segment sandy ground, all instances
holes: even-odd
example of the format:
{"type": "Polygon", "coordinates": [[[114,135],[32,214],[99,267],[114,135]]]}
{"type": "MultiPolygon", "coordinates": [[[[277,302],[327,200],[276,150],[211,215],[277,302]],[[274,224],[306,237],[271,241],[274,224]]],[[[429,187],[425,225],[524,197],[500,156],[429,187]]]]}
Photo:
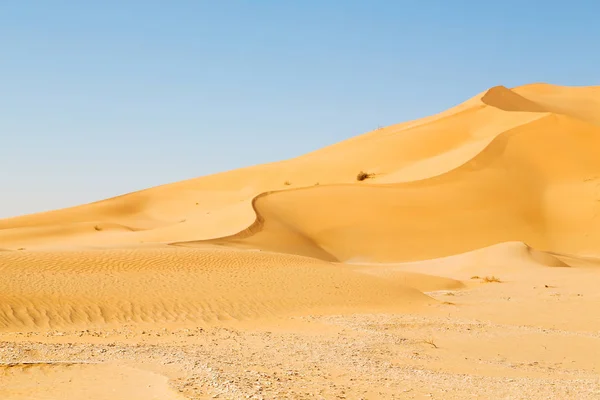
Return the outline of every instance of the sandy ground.
{"type": "Polygon", "coordinates": [[[162,186],[72,208],[0,220],[0,399],[292,399],[600,399],[600,323],[598,283],[600,279],[600,157],[600,88],[536,84],[516,88],[494,87],[447,111],[424,119],[382,128],[294,159],[236,170],[162,186]]]}
{"type": "Polygon", "coordinates": [[[415,313],[359,313],[270,319],[187,327],[123,325],[117,327],[78,330],[48,329],[43,331],[6,333],[1,336],[0,354],[4,363],[0,377],[0,398],[16,399],[186,399],[221,398],[376,399],[380,398],[415,399],[600,399],[600,317],[596,310],[600,297],[596,288],[600,273],[595,267],[574,268],[548,267],[544,273],[530,272],[500,283],[486,283],[473,279],[465,289],[428,292],[437,302],[415,313]]]}

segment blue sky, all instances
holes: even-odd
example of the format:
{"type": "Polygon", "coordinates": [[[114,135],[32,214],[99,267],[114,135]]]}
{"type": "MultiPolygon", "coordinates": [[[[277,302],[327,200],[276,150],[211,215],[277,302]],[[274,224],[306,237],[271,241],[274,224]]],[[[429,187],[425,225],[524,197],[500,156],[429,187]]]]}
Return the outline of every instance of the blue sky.
{"type": "Polygon", "coordinates": [[[244,166],[293,157],[378,127],[437,113],[495,85],[515,86],[536,81],[567,85],[600,85],[600,1],[481,1],[471,0],[324,1],[140,0],[104,1],[17,0],[0,2],[0,188],[0,217],[70,206],[162,184],[244,166]]]}

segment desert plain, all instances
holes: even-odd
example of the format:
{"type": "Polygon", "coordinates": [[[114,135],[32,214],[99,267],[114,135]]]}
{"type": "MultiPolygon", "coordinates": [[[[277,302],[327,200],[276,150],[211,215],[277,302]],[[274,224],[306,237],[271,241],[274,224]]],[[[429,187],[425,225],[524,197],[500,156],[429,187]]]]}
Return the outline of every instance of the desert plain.
{"type": "Polygon", "coordinates": [[[379,129],[292,159],[240,169],[164,185],[76,207],[0,220],[0,400],[47,400],[322,399],[600,399],[600,88],[532,84],[513,88],[495,86],[440,114],[379,129]]]}

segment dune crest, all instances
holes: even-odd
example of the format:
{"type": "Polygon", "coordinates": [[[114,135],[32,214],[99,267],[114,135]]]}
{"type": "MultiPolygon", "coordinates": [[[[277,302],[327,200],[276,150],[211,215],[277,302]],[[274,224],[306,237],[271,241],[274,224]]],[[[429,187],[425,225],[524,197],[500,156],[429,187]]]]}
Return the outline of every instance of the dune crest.
{"type": "Polygon", "coordinates": [[[593,254],[600,232],[594,218],[599,212],[597,182],[600,171],[600,160],[595,157],[595,149],[600,148],[600,130],[593,125],[560,115],[549,114],[544,117],[506,132],[499,136],[474,158],[460,167],[440,176],[408,183],[384,185],[332,185],[262,194],[255,199],[254,208],[258,216],[254,224],[237,234],[209,242],[229,245],[297,253],[312,257],[338,261],[359,258],[370,261],[393,262],[437,258],[509,241],[525,241],[540,249],[584,255],[593,254]],[[573,203],[569,216],[565,217],[565,202],[573,203]],[[578,196],[565,197],[575,190],[578,196]],[[538,153],[531,155],[531,148],[536,148],[538,153]]]}
{"type": "Polygon", "coordinates": [[[448,278],[457,282],[468,281],[473,277],[500,276],[505,279],[526,274],[534,274],[545,268],[571,268],[569,264],[558,256],[550,253],[534,249],[522,242],[503,242],[471,251],[439,258],[415,262],[395,263],[365,263],[360,260],[349,260],[352,264],[361,266],[360,270],[380,273],[385,272],[413,272],[448,278]]]}
{"type": "Polygon", "coordinates": [[[528,112],[547,112],[549,111],[532,101],[503,86],[497,86],[490,89],[481,97],[481,101],[485,104],[505,111],[528,112]]]}
{"type": "Polygon", "coordinates": [[[561,114],[585,121],[596,125],[600,125],[600,92],[600,86],[576,87],[560,86],[540,83],[538,84],[525,85],[512,89],[512,91],[537,104],[550,112],[561,114]]]}

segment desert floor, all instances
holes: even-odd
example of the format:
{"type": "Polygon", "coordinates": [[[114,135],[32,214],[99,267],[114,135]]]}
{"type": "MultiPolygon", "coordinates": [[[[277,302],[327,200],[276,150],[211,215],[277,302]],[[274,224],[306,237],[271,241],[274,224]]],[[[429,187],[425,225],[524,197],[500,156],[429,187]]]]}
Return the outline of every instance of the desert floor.
{"type": "MultiPolygon", "coordinates": [[[[383,398],[416,399],[600,399],[600,314],[597,310],[600,298],[597,288],[600,271],[596,262],[557,256],[575,267],[539,265],[528,258],[531,254],[521,245],[514,243],[496,246],[466,255],[473,259],[482,278],[466,280],[464,288],[424,291],[433,300],[404,311],[324,313],[298,316],[228,319],[158,324],[123,323],[93,328],[10,329],[1,334],[0,399],[134,399],[273,398],[374,399],[383,398]],[[486,276],[499,278],[502,282],[483,282],[486,276]],[[503,274],[497,271],[505,265],[514,265],[503,274]]],[[[425,276],[402,273],[416,269],[419,262],[407,265],[375,266],[338,265],[337,268],[350,268],[385,276],[395,273],[410,282],[435,286],[440,283],[425,276]]],[[[466,265],[451,259],[441,265],[466,265]]],[[[423,269],[440,267],[432,262],[423,269]]]]}

